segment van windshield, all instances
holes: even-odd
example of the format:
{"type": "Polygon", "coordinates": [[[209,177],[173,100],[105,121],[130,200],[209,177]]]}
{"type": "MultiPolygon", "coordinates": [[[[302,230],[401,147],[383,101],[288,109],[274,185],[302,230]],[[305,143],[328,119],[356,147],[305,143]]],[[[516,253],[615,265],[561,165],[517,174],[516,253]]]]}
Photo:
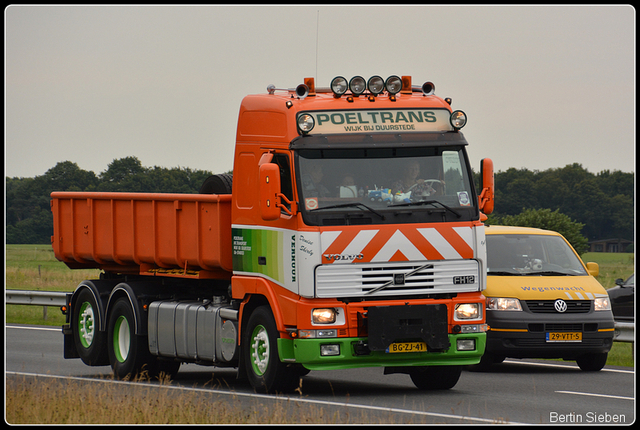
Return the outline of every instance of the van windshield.
{"type": "Polygon", "coordinates": [[[433,147],[395,148],[301,149],[297,151],[297,175],[300,204],[305,220],[312,225],[341,225],[357,223],[409,222],[463,221],[477,217],[476,201],[469,175],[464,147],[433,147]],[[401,214],[413,212],[417,215],[411,219],[401,214]],[[419,214],[429,214],[434,219],[427,219],[419,214]]]}
{"type": "Polygon", "coordinates": [[[503,235],[487,234],[486,239],[487,247],[488,275],[588,275],[579,259],[567,243],[560,236],[516,234],[507,234],[503,235]]]}

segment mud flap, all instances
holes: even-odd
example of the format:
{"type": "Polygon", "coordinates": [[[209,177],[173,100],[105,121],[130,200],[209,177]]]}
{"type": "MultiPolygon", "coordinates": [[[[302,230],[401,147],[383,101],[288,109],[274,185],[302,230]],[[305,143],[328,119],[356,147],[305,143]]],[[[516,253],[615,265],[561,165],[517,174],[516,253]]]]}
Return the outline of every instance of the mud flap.
{"type": "Polygon", "coordinates": [[[80,357],[77,351],[73,337],[73,332],[68,323],[62,326],[63,338],[63,355],[65,359],[80,358],[80,357]]]}
{"type": "Polygon", "coordinates": [[[451,346],[448,336],[447,307],[444,303],[435,305],[415,305],[370,307],[367,314],[368,326],[368,347],[373,351],[386,351],[391,343],[403,341],[425,341],[428,351],[433,352],[447,350],[451,346]]]}

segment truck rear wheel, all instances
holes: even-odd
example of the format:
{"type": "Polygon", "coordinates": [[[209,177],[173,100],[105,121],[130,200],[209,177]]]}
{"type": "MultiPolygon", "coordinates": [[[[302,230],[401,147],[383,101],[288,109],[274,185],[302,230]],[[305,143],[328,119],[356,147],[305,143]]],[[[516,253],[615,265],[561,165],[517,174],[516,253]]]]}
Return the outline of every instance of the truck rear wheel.
{"type": "Polygon", "coordinates": [[[109,317],[107,343],[109,359],[115,376],[120,379],[127,376],[134,377],[139,374],[144,370],[150,371],[149,366],[156,359],[149,353],[146,336],[139,336],[135,334],[135,323],[134,314],[128,299],[124,298],[120,298],[115,302],[109,317]]]}
{"type": "Polygon", "coordinates": [[[277,392],[288,392],[296,388],[299,381],[299,374],[295,369],[280,361],[277,348],[278,331],[271,311],[268,306],[262,306],[255,309],[250,317],[243,336],[243,352],[247,370],[247,376],[252,386],[258,391],[270,393],[277,392]]]}
{"type": "Polygon", "coordinates": [[[413,383],[414,383],[419,390],[436,390],[449,389],[456,385],[461,374],[462,366],[426,366],[420,367],[412,368],[409,374],[413,383]]]}
{"type": "Polygon", "coordinates": [[[72,318],[73,326],[73,337],[76,349],[80,357],[84,363],[90,366],[105,365],[109,364],[106,348],[106,344],[105,333],[99,329],[98,306],[93,295],[89,290],[85,288],[80,291],[75,301],[72,318]]]}

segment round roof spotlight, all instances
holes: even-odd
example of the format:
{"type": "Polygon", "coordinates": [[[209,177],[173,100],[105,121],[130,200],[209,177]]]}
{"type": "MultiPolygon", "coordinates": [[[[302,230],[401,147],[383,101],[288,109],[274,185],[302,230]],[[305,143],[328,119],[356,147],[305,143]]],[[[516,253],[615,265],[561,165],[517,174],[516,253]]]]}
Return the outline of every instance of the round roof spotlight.
{"type": "Polygon", "coordinates": [[[297,124],[299,129],[303,134],[307,134],[308,133],[313,129],[315,125],[315,122],[314,117],[308,114],[302,114],[298,116],[297,120],[297,124]]]}
{"type": "Polygon", "coordinates": [[[394,95],[400,92],[402,88],[402,82],[401,78],[395,75],[391,75],[393,76],[388,77],[385,83],[386,90],[391,94],[394,95]]]}
{"type": "Polygon", "coordinates": [[[454,129],[458,130],[465,126],[467,121],[467,119],[466,115],[463,111],[457,110],[453,112],[452,113],[450,117],[450,122],[454,129]]]}
{"type": "Polygon", "coordinates": [[[382,77],[378,76],[374,76],[369,79],[367,83],[367,87],[370,92],[375,95],[381,94],[384,90],[384,81],[382,77]]]}
{"type": "Polygon", "coordinates": [[[341,97],[348,89],[348,84],[347,80],[343,77],[339,76],[334,78],[331,82],[331,89],[334,94],[335,97],[341,97]]]}
{"type": "Polygon", "coordinates": [[[424,95],[427,96],[433,95],[435,92],[435,85],[431,82],[425,82],[422,86],[422,90],[424,95]]]}
{"type": "Polygon", "coordinates": [[[363,77],[359,76],[356,76],[351,79],[349,83],[349,87],[354,96],[358,96],[364,92],[366,88],[366,82],[363,77]]]}
{"type": "Polygon", "coordinates": [[[302,99],[306,98],[309,93],[309,88],[308,86],[304,84],[301,84],[297,86],[295,91],[297,96],[301,99],[302,99]]]}

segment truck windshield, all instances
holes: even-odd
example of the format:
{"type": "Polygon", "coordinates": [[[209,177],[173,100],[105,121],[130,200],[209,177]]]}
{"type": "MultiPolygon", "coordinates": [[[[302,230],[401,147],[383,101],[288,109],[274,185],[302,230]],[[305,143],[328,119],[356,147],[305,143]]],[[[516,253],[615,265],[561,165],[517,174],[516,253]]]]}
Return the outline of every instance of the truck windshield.
{"type": "Polygon", "coordinates": [[[532,235],[508,234],[502,235],[486,234],[488,266],[488,275],[508,276],[513,275],[555,275],[559,276],[570,275],[587,275],[586,271],[576,255],[561,237],[546,235],[532,235]]]}
{"type": "Polygon", "coordinates": [[[455,221],[477,219],[476,199],[469,176],[467,159],[463,146],[431,146],[427,147],[392,148],[302,149],[297,151],[297,176],[300,205],[305,221],[311,225],[337,225],[381,223],[432,222],[455,221]]]}

